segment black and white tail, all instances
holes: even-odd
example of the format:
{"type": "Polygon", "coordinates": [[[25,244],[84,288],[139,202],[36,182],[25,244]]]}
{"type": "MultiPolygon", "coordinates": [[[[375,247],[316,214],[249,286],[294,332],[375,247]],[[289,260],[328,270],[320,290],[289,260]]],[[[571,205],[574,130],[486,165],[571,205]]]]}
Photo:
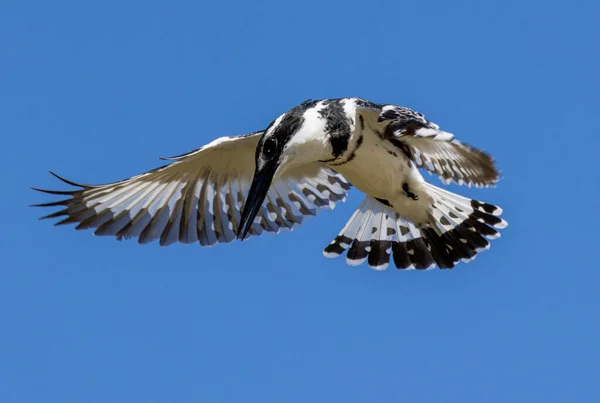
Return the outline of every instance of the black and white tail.
{"type": "Polygon", "coordinates": [[[419,227],[396,213],[391,208],[368,196],[356,211],[336,238],[324,249],[325,257],[336,257],[347,251],[347,262],[351,265],[361,265],[366,259],[372,268],[379,270],[387,268],[391,256],[397,269],[429,269],[437,266],[441,268],[452,268],[461,260],[467,262],[474,259],[478,253],[491,247],[488,240],[497,238],[501,235],[496,229],[506,228],[507,223],[499,217],[503,210],[499,207],[460,196],[429,184],[424,184],[434,201],[429,224],[419,227]]]}

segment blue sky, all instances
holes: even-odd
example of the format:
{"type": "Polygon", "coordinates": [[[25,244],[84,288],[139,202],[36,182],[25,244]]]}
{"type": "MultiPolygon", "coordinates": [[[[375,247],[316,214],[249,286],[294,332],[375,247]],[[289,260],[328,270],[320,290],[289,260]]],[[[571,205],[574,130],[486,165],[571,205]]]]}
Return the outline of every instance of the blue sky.
{"type": "Polygon", "coordinates": [[[100,2],[4,0],[0,6],[0,142],[3,152],[3,179],[0,287],[0,398],[1,402],[269,402],[344,401],[472,402],[600,401],[599,293],[600,269],[595,258],[600,186],[597,160],[600,154],[600,58],[597,2],[511,1],[498,2],[442,1],[229,2],[105,1],[100,2]],[[462,140],[494,153],[504,177],[495,190],[452,189],[502,206],[510,225],[487,253],[450,271],[380,273],[321,257],[321,252],[363,198],[356,190],[346,204],[307,222],[294,232],[210,248],[176,245],[165,248],[105,238],[36,220],[43,212],[26,206],[55,199],[29,191],[28,186],[54,188],[60,184],[45,171],[49,168],[77,182],[100,183],[117,180],[158,166],[157,157],[183,153],[219,137],[262,129],[275,117],[306,98],[353,96],[414,107],[462,140]]]}

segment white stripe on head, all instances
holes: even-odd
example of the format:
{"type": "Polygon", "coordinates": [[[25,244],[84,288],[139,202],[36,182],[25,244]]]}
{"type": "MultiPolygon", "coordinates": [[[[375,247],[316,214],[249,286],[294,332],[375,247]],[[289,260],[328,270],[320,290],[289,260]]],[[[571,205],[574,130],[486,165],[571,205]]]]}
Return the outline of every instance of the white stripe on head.
{"type": "Polygon", "coordinates": [[[293,135],[288,143],[288,146],[294,147],[299,145],[313,142],[316,140],[323,140],[325,143],[325,119],[321,116],[320,111],[323,110],[325,106],[323,101],[319,101],[315,106],[304,111],[303,116],[303,123],[297,132],[293,134],[293,135]]]}
{"type": "Polygon", "coordinates": [[[268,130],[265,133],[265,138],[268,137],[272,136],[277,127],[278,127],[285,116],[288,112],[286,112],[282,114],[276,119],[275,119],[268,130]]]}

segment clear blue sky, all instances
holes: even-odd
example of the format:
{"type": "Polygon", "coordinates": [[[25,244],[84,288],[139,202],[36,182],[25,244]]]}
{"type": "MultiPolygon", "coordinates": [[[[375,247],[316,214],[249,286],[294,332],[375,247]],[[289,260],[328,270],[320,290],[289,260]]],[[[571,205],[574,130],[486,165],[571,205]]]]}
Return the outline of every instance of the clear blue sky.
{"type": "Polygon", "coordinates": [[[595,402],[600,401],[599,263],[596,256],[600,201],[600,68],[598,2],[510,1],[380,1],[292,2],[110,1],[99,2],[3,0],[0,6],[0,139],[3,162],[0,291],[0,402],[17,402],[339,402],[595,402]],[[55,199],[32,192],[28,187],[54,188],[60,184],[45,172],[48,168],[84,184],[114,181],[158,166],[157,157],[182,153],[222,136],[262,129],[275,117],[306,98],[353,96],[414,107],[461,139],[493,153],[505,177],[494,190],[457,189],[460,193],[502,205],[510,225],[487,253],[451,271],[401,272],[391,269],[381,273],[323,258],[320,252],[344,224],[363,197],[355,190],[347,203],[308,222],[295,231],[206,249],[198,245],[140,246],[36,220],[44,212],[26,206],[55,199]]]}

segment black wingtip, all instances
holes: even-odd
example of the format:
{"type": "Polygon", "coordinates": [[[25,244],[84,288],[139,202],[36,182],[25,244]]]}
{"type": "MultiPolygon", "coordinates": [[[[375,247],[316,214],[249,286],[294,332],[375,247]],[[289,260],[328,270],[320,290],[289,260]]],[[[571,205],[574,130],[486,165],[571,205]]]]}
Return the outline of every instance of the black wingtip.
{"type": "Polygon", "coordinates": [[[52,194],[57,195],[72,195],[76,192],[74,191],[61,191],[44,189],[32,187],[29,188],[32,189],[32,190],[44,193],[52,194]]]}
{"type": "Polygon", "coordinates": [[[44,220],[59,217],[68,215],[68,213],[66,209],[65,209],[47,215],[39,218],[39,220],[44,220]]]}
{"type": "Polygon", "coordinates": [[[48,172],[55,177],[65,183],[75,187],[79,187],[83,189],[91,188],[89,187],[91,186],[81,184],[68,180],[67,179],[62,177],[54,172],[50,170],[48,172]]]}
{"type": "Polygon", "coordinates": [[[72,200],[73,199],[68,199],[64,200],[61,200],[53,202],[44,203],[34,204],[29,205],[29,207],[47,207],[64,206],[68,205],[72,200]]]}

